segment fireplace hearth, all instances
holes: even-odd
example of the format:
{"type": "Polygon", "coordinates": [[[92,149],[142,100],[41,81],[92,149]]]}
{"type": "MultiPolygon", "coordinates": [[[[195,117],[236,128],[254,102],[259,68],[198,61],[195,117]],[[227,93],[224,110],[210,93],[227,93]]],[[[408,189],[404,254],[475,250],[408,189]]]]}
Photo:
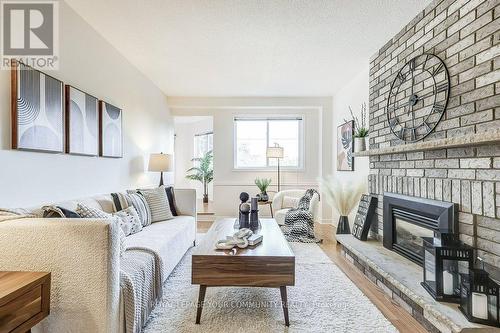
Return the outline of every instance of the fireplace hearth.
{"type": "Polygon", "coordinates": [[[422,266],[424,254],[423,237],[434,237],[436,232],[443,233],[448,233],[458,235],[458,223],[457,214],[458,208],[456,204],[452,203],[403,195],[392,193],[384,193],[383,204],[383,246],[392,250],[422,266]]]}

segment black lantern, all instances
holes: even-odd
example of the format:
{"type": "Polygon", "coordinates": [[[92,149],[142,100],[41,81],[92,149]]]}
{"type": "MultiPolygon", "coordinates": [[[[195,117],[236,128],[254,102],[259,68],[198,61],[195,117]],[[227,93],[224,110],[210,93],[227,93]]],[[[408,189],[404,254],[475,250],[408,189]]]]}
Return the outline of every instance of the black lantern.
{"type": "Polygon", "coordinates": [[[486,325],[500,327],[499,298],[499,285],[489,277],[488,273],[482,269],[471,269],[468,274],[463,274],[461,281],[461,300],[459,308],[469,321],[472,322],[486,325]]]}
{"type": "Polygon", "coordinates": [[[466,274],[473,266],[473,248],[460,241],[453,234],[438,234],[440,237],[423,237],[424,249],[423,281],[421,284],[434,299],[447,302],[460,303],[460,286],[461,274],[466,274]]]}

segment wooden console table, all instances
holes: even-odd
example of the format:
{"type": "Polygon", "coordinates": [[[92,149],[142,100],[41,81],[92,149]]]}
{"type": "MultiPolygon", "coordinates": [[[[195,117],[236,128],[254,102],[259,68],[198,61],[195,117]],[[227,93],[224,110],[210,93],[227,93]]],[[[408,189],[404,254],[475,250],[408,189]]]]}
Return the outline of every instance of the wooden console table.
{"type": "Polygon", "coordinates": [[[19,333],[30,332],[32,327],[49,315],[50,309],[50,285],[51,277],[50,273],[40,272],[0,272],[0,333],[19,333]]]}

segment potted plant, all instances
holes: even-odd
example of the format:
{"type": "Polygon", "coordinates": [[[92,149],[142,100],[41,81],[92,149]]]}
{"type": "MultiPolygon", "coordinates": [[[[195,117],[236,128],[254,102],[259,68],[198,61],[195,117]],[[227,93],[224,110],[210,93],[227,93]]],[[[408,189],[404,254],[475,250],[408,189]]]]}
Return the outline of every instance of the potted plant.
{"type": "Polygon", "coordinates": [[[356,183],[350,182],[347,184],[332,176],[327,176],[327,177],[320,179],[321,188],[323,195],[328,203],[332,205],[338,212],[340,216],[336,232],[338,234],[350,234],[350,229],[348,216],[356,206],[363,192],[364,192],[362,183],[356,183]]]}
{"type": "Polygon", "coordinates": [[[260,191],[260,195],[258,195],[260,201],[268,201],[269,199],[269,197],[267,193],[267,189],[271,182],[271,179],[267,179],[263,178],[264,179],[256,178],[255,181],[256,186],[258,187],[260,191]]]}
{"type": "Polygon", "coordinates": [[[203,203],[208,203],[208,185],[213,179],[213,156],[212,151],[209,151],[200,158],[194,158],[190,161],[192,161],[199,164],[191,168],[186,171],[188,173],[186,176],[187,179],[200,181],[203,185],[204,190],[203,199],[203,203]]]}
{"type": "Polygon", "coordinates": [[[357,152],[365,151],[367,146],[367,140],[369,132],[366,122],[366,115],[367,117],[366,108],[366,103],[362,103],[361,108],[361,116],[360,114],[361,123],[358,118],[354,114],[350,106],[348,107],[350,111],[351,116],[354,121],[355,126],[354,131],[354,151],[357,152]]]}

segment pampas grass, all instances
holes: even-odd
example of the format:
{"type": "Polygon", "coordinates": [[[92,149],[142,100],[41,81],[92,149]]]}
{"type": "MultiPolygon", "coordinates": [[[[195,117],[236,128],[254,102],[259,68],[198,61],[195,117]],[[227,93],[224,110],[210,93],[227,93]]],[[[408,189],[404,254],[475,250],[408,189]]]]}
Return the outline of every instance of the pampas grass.
{"type": "Polygon", "coordinates": [[[355,183],[346,183],[341,181],[337,178],[332,176],[328,176],[319,179],[321,189],[323,195],[327,202],[335,208],[341,216],[348,216],[358,203],[360,198],[364,191],[364,187],[362,183],[359,182],[355,183]]]}

